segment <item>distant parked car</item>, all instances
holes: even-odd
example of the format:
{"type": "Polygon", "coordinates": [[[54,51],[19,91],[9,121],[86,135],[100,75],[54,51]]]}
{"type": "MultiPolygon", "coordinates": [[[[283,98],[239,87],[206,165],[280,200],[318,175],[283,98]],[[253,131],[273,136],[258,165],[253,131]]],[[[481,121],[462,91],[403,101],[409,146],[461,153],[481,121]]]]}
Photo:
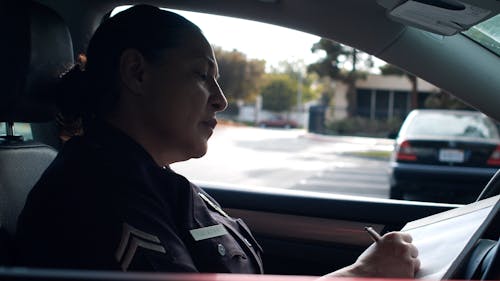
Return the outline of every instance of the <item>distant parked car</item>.
{"type": "Polygon", "coordinates": [[[390,189],[390,198],[397,199],[434,200],[438,198],[442,202],[459,203],[470,202],[479,195],[485,185],[500,166],[500,137],[496,126],[493,121],[483,114],[478,112],[451,110],[414,110],[408,116],[404,122],[397,137],[395,149],[391,158],[390,189]]]}
{"type": "Polygon", "coordinates": [[[292,120],[290,120],[278,115],[277,115],[267,119],[263,120],[258,123],[260,128],[261,127],[263,128],[268,127],[272,127],[291,128],[296,128],[298,127],[298,123],[292,120]]]}

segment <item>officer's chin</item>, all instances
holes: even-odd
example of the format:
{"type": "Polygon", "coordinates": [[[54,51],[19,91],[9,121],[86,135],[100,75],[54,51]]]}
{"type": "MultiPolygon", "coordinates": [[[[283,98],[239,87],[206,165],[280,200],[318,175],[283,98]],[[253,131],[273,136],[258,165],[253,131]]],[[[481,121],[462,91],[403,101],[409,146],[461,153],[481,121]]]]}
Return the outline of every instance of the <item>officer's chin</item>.
{"type": "MultiPolygon", "coordinates": [[[[195,159],[203,157],[207,152],[208,148],[207,141],[203,141],[199,143],[194,147],[193,147],[192,151],[191,151],[189,159],[195,159]]],[[[188,160],[187,158],[186,160],[188,160]]]]}

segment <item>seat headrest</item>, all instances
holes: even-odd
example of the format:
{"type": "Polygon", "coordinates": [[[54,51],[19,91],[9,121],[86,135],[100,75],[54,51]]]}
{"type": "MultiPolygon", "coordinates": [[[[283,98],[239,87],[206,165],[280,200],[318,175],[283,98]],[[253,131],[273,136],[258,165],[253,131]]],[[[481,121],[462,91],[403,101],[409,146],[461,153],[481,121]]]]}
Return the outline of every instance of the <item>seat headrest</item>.
{"type": "Polygon", "coordinates": [[[8,121],[21,122],[41,122],[53,120],[55,109],[54,94],[50,88],[63,71],[73,64],[73,53],[71,37],[69,30],[61,17],[53,11],[46,7],[30,1],[3,1],[0,5],[0,17],[3,40],[0,48],[2,59],[0,82],[0,122],[8,121]]]}

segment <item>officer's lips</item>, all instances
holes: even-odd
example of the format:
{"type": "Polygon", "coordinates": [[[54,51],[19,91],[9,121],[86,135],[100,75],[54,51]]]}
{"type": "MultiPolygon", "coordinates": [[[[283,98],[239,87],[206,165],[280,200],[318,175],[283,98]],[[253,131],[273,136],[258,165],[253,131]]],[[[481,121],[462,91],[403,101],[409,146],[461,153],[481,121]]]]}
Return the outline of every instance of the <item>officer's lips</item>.
{"type": "Polygon", "coordinates": [[[217,120],[215,118],[211,118],[211,119],[203,121],[202,120],[202,124],[212,129],[212,130],[215,129],[215,128],[217,124],[217,120]]]}

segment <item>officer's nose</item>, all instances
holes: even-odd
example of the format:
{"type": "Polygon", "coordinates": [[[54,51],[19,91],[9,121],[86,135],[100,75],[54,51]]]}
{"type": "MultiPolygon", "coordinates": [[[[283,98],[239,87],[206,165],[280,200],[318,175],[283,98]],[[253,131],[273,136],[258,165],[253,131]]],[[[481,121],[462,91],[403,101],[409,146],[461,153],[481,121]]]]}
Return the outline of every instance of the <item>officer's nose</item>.
{"type": "Polygon", "coordinates": [[[215,112],[219,112],[224,111],[227,107],[228,103],[226,98],[224,94],[217,81],[216,80],[212,91],[211,94],[209,102],[211,106],[215,109],[215,112]]]}

